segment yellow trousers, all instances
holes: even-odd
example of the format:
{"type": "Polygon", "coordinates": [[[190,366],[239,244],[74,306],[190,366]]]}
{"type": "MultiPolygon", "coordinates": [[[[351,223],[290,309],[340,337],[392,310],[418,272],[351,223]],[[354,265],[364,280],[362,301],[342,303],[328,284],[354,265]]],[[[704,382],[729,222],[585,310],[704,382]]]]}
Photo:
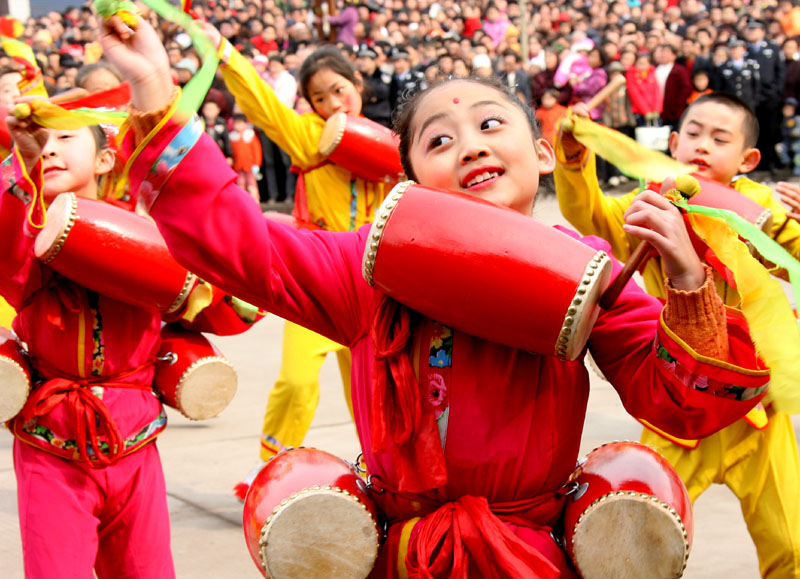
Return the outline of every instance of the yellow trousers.
{"type": "Polygon", "coordinates": [[[319,374],[328,352],[336,352],[348,405],[352,417],[352,405],[350,391],[351,354],[348,348],[293,323],[285,322],[284,326],[281,367],[278,379],[269,394],[262,432],[260,456],[265,461],[284,449],[301,445],[313,419],[320,397],[319,374]]]}
{"type": "Polygon", "coordinates": [[[11,324],[16,314],[14,309],[0,296],[0,326],[2,326],[11,329],[11,324]]]}
{"type": "Polygon", "coordinates": [[[659,450],[674,467],[685,483],[692,502],[713,483],[726,484],[738,498],[748,530],[756,546],[761,575],[768,579],[800,579],[800,460],[791,417],[768,408],[769,424],[764,430],[758,430],[742,420],[700,441],[699,446],[692,450],[681,447],[645,428],[641,441],[659,450]]]}

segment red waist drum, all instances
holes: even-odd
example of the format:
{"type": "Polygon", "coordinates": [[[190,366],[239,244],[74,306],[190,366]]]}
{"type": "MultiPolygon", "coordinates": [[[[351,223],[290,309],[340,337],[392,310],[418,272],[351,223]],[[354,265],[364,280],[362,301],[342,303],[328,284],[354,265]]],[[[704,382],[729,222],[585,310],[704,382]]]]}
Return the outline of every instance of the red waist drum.
{"type": "Polygon", "coordinates": [[[684,484],[669,463],[658,453],[649,447],[636,442],[612,442],[593,450],[579,466],[573,478],[574,490],[567,496],[564,520],[565,546],[581,576],[585,579],[604,578],[674,578],[682,576],[690,553],[693,534],[692,506],[684,484]]]}
{"type": "Polygon", "coordinates": [[[599,312],[599,297],[610,282],[611,262],[606,253],[592,248],[555,229],[517,212],[468,195],[420,186],[410,181],[397,185],[383,203],[371,228],[363,259],[363,274],[368,283],[414,310],[458,330],[484,339],[541,354],[558,356],[561,360],[574,360],[583,349],[599,312]]]}
{"type": "MultiPolygon", "coordinates": [[[[756,226],[764,232],[770,233],[773,222],[773,212],[731,187],[695,174],[690,175],[697,180],[700,186],[700,192],[689,198],[688,203],[692,205],[697,205],[712,208],[729,210],[756,226]]],[[[653,184],[654,190],[659,191],[660,184],[653,184]]]]}
{"type": "Polygon", "coordinates": [[[201,333],[186,330],[173,325],[165,325],[161,332],[161,345],[155,367],[154,386],[164,403],[180,412],[189,419],[202,420],[217,416],[226,408],[235,395],[238,383],[236,371],[217,348],[201,333]]]}
{"type": "Polygon", "coordinates": [[[243,521],[245,537],[250,554],[264,576],[274,579],[301,577],[305,579],[362,578],[369,574],[377,557],[379,545],[378,512],[366,489],[366,484],[351,464],[327,452],[310,448],[297,448],[284,451],[269,460],[253,481],[244,503],[243,521]]]}
{"type": "Polygon", "coordinates": [[[328,118],[319,141],[319,152],[333,163],[368,181],[395,183],[404,175],[398,149],[399,139],[389,128],[363,117],[348,116],[344,113],[337,113],[328,118]]]}
{"type": "Polygon", "coordinates": [[[0,388],[2,392],[0,399],[0,424],[11,419],[21,411],[27,400],[31,387],[30,370],[27,355],[13,333],[5,328],[0,327],[0,388]]]}
{"type": "Polygon", "coordinates": [[[47,223],[37,236],[34,249],[37,257],[62,275],[83,286],[123,302],[169,313],[177,311],[183,304],[195,281],[195,276],[179,265],[170,254],[165,242],[155,224],[147,218],[101,201],[79,198],[70,192],[57,196],[47,211],[47,223]]]}

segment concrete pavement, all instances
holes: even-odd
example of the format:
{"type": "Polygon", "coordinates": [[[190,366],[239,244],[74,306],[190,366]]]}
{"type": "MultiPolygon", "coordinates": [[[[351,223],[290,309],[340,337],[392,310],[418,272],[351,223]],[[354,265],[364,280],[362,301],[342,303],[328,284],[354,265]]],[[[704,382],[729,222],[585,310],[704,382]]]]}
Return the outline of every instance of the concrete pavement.
{"type": "MultiPolygon", "coordinates": [[[[169,425],[158,441],[166,476],[172,525],[172,543],[178,578],[199,579],[259,578],[261,574],[250,559],[244,541],[241,522],[241,505],[234,497],[231,489],[253,466],[257,460],[260,430],[267,394],[279,372],[282,321],[270,315],[245,335],[212,339],[236,367],[239,374],[239,389],[231,405],[217,418],[203,422],[192,422],[170,410],[169,425]]],[[[695,541],[685,577],[692,579],[724,578],[729,579],[753,579],[759,576],[754,547],[747,533],[737,501],[726,488],[715,486],[699,499],[695,507],[695,541]]],[[[330,355],[323,367],[320,405],[305,445],[324,449],[352,461],[360,450],[344,399],[335,357],[330,355]]],[[[7,431],[0,431],[0,576],[9,579],[24,578],[16,510],[16,487],[12,457],[12,438],[7,431]]],[[[624,411],[614,390],[592,372],[592,389],[582,445],[582,453],[610,440],[638,439],[640,428],[624,411]]],[[[554,198],[546,197],[538,200],[536,216],[547,223],[562,223],[554,198]]],[[[795,429],[800,431],[800,420],[795,418],[795,429]]]]}

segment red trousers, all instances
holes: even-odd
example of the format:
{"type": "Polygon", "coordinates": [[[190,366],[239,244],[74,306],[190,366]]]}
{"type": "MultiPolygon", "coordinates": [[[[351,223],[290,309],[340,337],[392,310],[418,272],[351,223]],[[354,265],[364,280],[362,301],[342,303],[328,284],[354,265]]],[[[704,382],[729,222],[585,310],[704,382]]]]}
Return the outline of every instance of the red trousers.
{"type": "Polygon", "coordinates": [[[156,443],[149,444],[110,467],[93,469],[79,462],[66,460],[34,448],[14,439],[14,462],[17,481],[18,507],[26,578],[90,579],[95,571],[99,579],[173,579],[175,575],[170,546],[170,533],[165,481],[156,443]]]}

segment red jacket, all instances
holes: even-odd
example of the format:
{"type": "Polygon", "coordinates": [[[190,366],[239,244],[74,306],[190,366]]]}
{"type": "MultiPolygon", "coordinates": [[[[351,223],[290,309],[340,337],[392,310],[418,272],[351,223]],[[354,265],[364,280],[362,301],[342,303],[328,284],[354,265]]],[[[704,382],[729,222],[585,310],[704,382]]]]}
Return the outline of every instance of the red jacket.
{"type": "Polygon", "coordinates": [[[626,73],[626,77],[628,92],[634,114],[643,115],[654,112],[661,113],[662,109],[662,96],[655,75],[655,67],[651,67],[644,76],[634,67],[630,67],[626,73]]]}

